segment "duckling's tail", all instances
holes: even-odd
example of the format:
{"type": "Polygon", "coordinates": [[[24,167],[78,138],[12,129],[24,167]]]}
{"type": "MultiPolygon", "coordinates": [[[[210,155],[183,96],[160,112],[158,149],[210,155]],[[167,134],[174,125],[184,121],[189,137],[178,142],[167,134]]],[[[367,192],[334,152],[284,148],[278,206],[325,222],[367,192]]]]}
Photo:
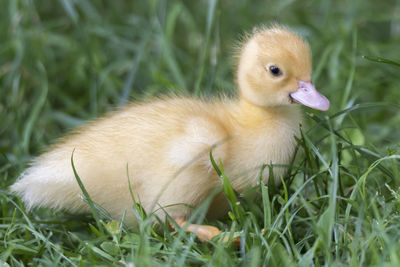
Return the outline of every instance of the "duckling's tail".
{"type": "Polygon", "coordinates": [[[30,209],[34,207],[48,207],[56,209],[62,209],[72,211],[86,211],[87,207],[81,199],[81,191],[74,177],[73,171],[70,165],[68,169],[62,161],[53,160],[49,161],[38,161],[20,175],[19,179],[10,188],[11,191],[19,195],[25,204],[27,209],[30,209]]]}

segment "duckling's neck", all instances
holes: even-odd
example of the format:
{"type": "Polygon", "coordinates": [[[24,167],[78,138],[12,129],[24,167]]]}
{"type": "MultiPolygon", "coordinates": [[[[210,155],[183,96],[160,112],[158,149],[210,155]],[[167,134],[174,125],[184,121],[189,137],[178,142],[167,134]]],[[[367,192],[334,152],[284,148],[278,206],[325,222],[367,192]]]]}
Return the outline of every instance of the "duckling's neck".
{"type": "Polygon", "coordinates": [[[297,105],[290,105],[270,106],[266,107],[257,105],[251,102],[244,98],[240,98],[238,101],[237,110],[235,113],[235,118],[237,122],[239,122],[242,127],[262,127],[267,124],[271,127],[271,123],[276,122],[283,122],[292,121],[293,123],[300,122],[301,118],[300,110],[297,105]]]}

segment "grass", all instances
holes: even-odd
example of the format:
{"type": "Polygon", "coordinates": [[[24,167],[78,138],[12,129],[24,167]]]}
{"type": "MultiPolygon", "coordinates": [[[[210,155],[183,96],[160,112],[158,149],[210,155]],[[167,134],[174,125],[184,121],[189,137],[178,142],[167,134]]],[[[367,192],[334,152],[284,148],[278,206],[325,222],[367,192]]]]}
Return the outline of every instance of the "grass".
{"type": "MultiPolygon", "coordinates": [[[[400,49],[400,21],[398,1],[375,2],[371,1],[245,1],[106,1],[70,0],[48,1],[17,0],[0,2],[0,262],[3,266],[39,265],[91,266],[95,265],[168,266],[400,266],[400,194],[399,150],[400,136],[400,49]],[[43,209],[26,211],[21,201],[7,190],[32,159],[68,130],[131,100],[140,100],[168,92],[213,95],[221,93],[231,94],[235,91],[232,57],[236,40],[255,25],[276,21],[289,25],[306,36],[312,46],[314,63],[314,83],[331,101],[331,111],[324,113],[304,109],[307,124],[303,126],[296,158],[281,186],[263,184],[239,197],[232,191],[220,163],[214,166],[224,180],[224,190],[233,210],[223,219],[212,223],[228,232],[239,232],[243,244],[237,249],[217,241],[204,244],[182,231],[170,231],[163,221],[156,230],[151,223],[152,215],[144,212],[136,202],[128,212],[135,212],[142,222],[137,232],[131,231],[121,223],[107,218],[94,203],[90,203],[96,215],[77,215],[43,209]]],[[[199,207],[198,214],[204,214],[205,207],[199,207]]]]}

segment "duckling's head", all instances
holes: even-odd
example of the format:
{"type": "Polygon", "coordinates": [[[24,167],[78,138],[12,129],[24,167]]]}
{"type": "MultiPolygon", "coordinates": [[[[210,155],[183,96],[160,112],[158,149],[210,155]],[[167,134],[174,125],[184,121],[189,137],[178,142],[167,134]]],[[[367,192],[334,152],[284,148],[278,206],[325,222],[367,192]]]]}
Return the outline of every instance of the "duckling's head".
{"type": "Polygon", "coordinates": [[[237,81],[241,97],[250,102],[256,105],[264,107],[287,105],[295,103],[299,103],[318,110],[328,110],[329,106],[329,100],[317,91],[311,81],[312,65],[310,51],[309,47],[306,41],[296,34],[285,28],[278,26],[273,26],[268,28],[256,29],[244,44],[240,51],[237,75],[237,81]]]}

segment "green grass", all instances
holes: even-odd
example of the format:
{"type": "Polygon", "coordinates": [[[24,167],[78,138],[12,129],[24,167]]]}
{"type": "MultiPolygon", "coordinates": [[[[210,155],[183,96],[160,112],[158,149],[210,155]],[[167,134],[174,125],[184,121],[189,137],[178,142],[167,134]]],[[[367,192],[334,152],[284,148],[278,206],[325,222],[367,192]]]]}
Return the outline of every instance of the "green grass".
{"type": "MultiPolygon", "coordinates": [[[[152,266],[323,266],[400,266],[400,261],[400,156],[399,152],[400,136],[400,5],[398,1],[314,1],[115,1],[61,0],[57,1],[9,0],[0,3],[0,265],[18,266],[26,264],[82,266],[105,265],[152,266]],[[27,212],[19,199],[6,191],[32,159],[68,130],[131,100],[140,100],[168,92],[213,95],[235,92],[232,58],[236,41],[254,26],[272,21],[287,24],[303,34],[312,45],[314,65],[314,83],[331,101],[331,110],[326,113],[304,109],[307,124],[303,126],[296,158],[282,186],[262,185],[241,196],[235,196],[226,180],[220,164],[215,165],[225,180],[224,189],[232,207],[231,213],[221,220],[211,223],[225,230],[240,233],[242,242],[241,248],[234,248],[217,241],[205,244],[198,242],[194,236],[181,231],[170,231],[163,221],[157,229],[152,227],[152,214],[146,215],[137,203],[128,212],[135,212],[141,221],[138,232],[132,231],[119,222],[112,221],[90,202],[96,215],[76,215],[42,209],[27,212]]],[[[204,214],[205,207],[199,207],[198,214],[204,214]]]]}

